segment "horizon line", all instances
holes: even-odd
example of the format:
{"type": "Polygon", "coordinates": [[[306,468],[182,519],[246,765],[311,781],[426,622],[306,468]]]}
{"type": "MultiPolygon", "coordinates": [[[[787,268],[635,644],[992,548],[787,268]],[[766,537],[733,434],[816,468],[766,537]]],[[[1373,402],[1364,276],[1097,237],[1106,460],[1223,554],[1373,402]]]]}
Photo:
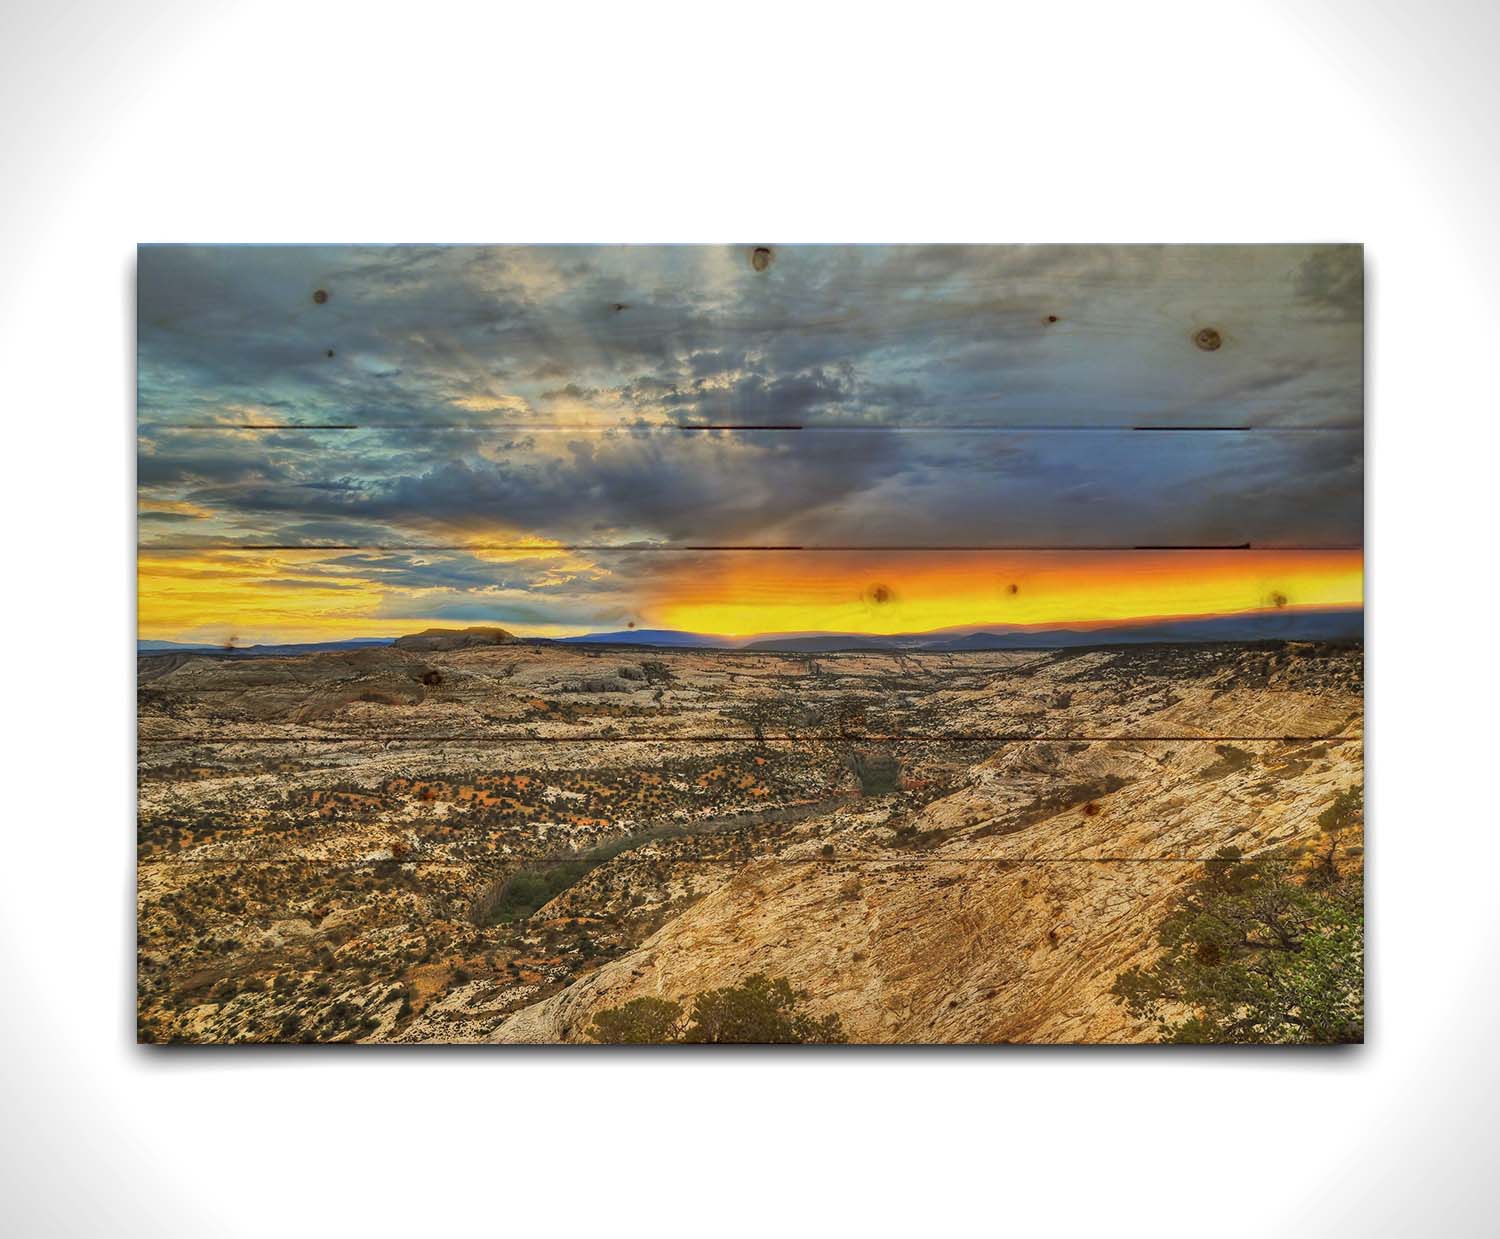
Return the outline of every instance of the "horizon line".
{"type": "MultiPolygon", "coordinates": [[[[1089,632],[1137,628],[1165,624],[1260,618],[1279,615],[1297,616],[1363,614],[1362,602],[1336,605],[1298,604],[1253,608],[1238,611],[1162,614],[1119,619],[1046,621],[1028,624],[976,622],[916,631],[902,630],[887,632],[828,629],[758,631],[743,633],[718,633],[666,627],[640,626],[589,629],[549,636],[514,631],[502,620],[428,623],[427,627],[449,632],[481,628],[500,628],[519,640],[564,642],[618,635],[661,633],[738,645],[763,640],[839,637],[882,639],[977,635],[988,632],[1006,635],[1053,632],[1089,632]]],[[[261,645],[317,645],[394,641],[422,630],[413,629],[391,635],[365,635],[294,640],[266,638],[245,644],[176,638],[172,637],[144,637],[137,633],[136,644],[161,644],[246,649],[261,645]]]]}

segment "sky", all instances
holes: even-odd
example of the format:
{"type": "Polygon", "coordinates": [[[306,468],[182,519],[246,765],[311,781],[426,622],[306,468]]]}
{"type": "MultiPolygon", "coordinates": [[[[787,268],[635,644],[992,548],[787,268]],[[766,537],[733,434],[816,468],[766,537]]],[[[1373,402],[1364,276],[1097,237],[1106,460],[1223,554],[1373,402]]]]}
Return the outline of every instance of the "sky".
{"type": "Polygon", "coordinates": [[[138,257],[139,628],[142,638],[244,643],[394,635],[432,625],[497,624],[530,636],[657,626],[731,635],[795,631],[915,632],[966,626],[1069,623],[1360,603],[1362,591],[1362,254],[1349,246],[772,246],[662,247],[150,247],[138,257]]]}

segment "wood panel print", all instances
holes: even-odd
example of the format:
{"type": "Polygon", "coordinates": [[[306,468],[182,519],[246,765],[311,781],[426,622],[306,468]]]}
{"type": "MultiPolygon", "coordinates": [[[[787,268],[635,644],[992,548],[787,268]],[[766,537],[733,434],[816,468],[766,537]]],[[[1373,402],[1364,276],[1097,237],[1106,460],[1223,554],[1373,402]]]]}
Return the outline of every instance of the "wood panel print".
{"type": "Polygon", "coordinates": [[[152,1043],[1331,1043],[1363,1040],[1363,276],[1358,246],[143,246],[138,259],[138,1037],[152,1043]]]}

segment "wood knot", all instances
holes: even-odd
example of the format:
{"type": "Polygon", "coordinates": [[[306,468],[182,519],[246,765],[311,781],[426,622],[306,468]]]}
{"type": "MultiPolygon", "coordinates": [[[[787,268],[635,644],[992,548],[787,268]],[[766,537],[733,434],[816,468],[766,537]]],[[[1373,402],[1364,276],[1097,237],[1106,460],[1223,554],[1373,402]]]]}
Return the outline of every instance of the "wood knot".
{"type": "Polygon", "coordinates": [[[1199,330],[1193,337],[1194,342],[1198,348],[1204,351],[1216,351],[1222,346],[1222,337],[1216,329],[1210,327],[1206,327],[1199,330]]]}
{"type": "Polygon", "coordinates": [[[750,263],[753,269],[758,272],[763,272],[768,269],[773,260],[773,251],[767,247],[755,247],[750,253],[750,263]]]}
{"type": "Polygon", "coordinates": [[[329,299],[330,295],[325,289],[319,288],[314,291],[312,295],[313,302],[320,305],[325,304],[329,299]]]}

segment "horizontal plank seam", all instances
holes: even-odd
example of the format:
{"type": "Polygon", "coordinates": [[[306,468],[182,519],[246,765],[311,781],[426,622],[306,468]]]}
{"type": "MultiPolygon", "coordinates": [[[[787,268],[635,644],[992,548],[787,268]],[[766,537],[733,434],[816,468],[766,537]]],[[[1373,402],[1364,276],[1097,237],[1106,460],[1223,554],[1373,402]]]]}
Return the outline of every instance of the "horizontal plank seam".
{"type": "Polygon", "coordinates": [[[154,542],[137,544],[138,552],[152,553],[369,551],[394,552],[524,551],[666,553],[712,552],[838,553],[863,552],[893,553],[1088,552],[1122,553],[1145,552],[1259,551],[1281,553],[1363,551],[1363,543],[1254,544],[1250,542],[1175,544],[861,544],[667,544],[514,542],[484,543],[328,543],[306,544],[266,543],[192,543],[154,542]]]}
{"type": "Polygon", "coordinates": [[[341,432],[371,430],[414,432],[454,432],[484,434],[539,433],[697,432],[772,433],[810,431],[839,433],[916,434],[932,432],[989,434],[1052,433],[1084,434],[1175,433],[1251,433],[1258,435],[1288,434],[1359,433],[1364,429],[1363,423],[1333,423],[1311,426],[1263,425],[1183,425],[1135,423],[1106,424],[1006,423],[707,423],[703,424],[633,423],[377,423],[205,423],[137,422],[137,432],[176,431],[213,432],[341,432]]]}
{"type": "MultiPolygon", "coordinates": [[[[1130,856],[1072,857],[1063,856],[961,857],[848,855],[791,857],[755,856],[716,857],[692,856],[658,858],[664,863],[734,864],[743,866],[765,861],[781,864],[815,864],[833,867],[840,863],[959,865],[1162,863],[1181,864],[1200,864],[1219,859],[1215,856],[1192,856],[1142,857],[1130,856]]],[[[490,858],[468,862],[387,858],[338,862],[285,858],[233,859],[225,858],[155,857],[138,861],[137,869],[174,868],[192,865],[289,866],[320,867],[329,871],[366,869],[386,865],[428,865],[432,867],[472,870],[478,867],[502,868],[514,862],[523,866],[574,863],[586,859],[584,854],[534,858],[515,856],[496,861],[490,858]]],[[[730,832],[722,832],[718,837],[731,837],[730,832]]]]}
{"type": "Polygon", "coordinates": [[[705,550],[756,550],[760,552],[892,552],[938,553],[963,552],[1093,552],[1130,553],[1139,550],[1272,550],[1292,555],[1329,550],[1365,550],[1364,544],[1357,541],[1330,541],[1326,543],[1266,543],[1197,541],[1193,543],[892,543],[788,543],[765,546],[743,543],[653,543],[643,547],[627,543],[594,543],[547,541],[322,541],[310,544],[287,541],[246,541],[242,543],[188,543],[184,541],[155,541],[135,544],[138,552],[156,553],[253,552],[260,550],[402,550],[421,552],[439,550],[601,550],[636,553],[645,552],[684,553],[705,550]]]}
{"type": "Polygon", "coordinates": [[[1189,742],[1334,743],[1361,742],[1364,737],[1345,734],[1296,736],[1258,735],[1123,735],[1006,733],[1000,734],[944,733],[921,734],[901,733],[840,733],[823,736],[778,734],[757,736],[749,733],[688,735],[484,736],[453,734],[432,735],[290,736],[262,736],[207,739],[196,736],[138,737],[138,744],[195,743],[205,744],[282,743],[473,743],[514,744],[599,743],[707,743],[711,742],[782,743],[878,742],[887,743],[924,743],[940,741],[987,743],[1064,742],[1189,742]]]}

